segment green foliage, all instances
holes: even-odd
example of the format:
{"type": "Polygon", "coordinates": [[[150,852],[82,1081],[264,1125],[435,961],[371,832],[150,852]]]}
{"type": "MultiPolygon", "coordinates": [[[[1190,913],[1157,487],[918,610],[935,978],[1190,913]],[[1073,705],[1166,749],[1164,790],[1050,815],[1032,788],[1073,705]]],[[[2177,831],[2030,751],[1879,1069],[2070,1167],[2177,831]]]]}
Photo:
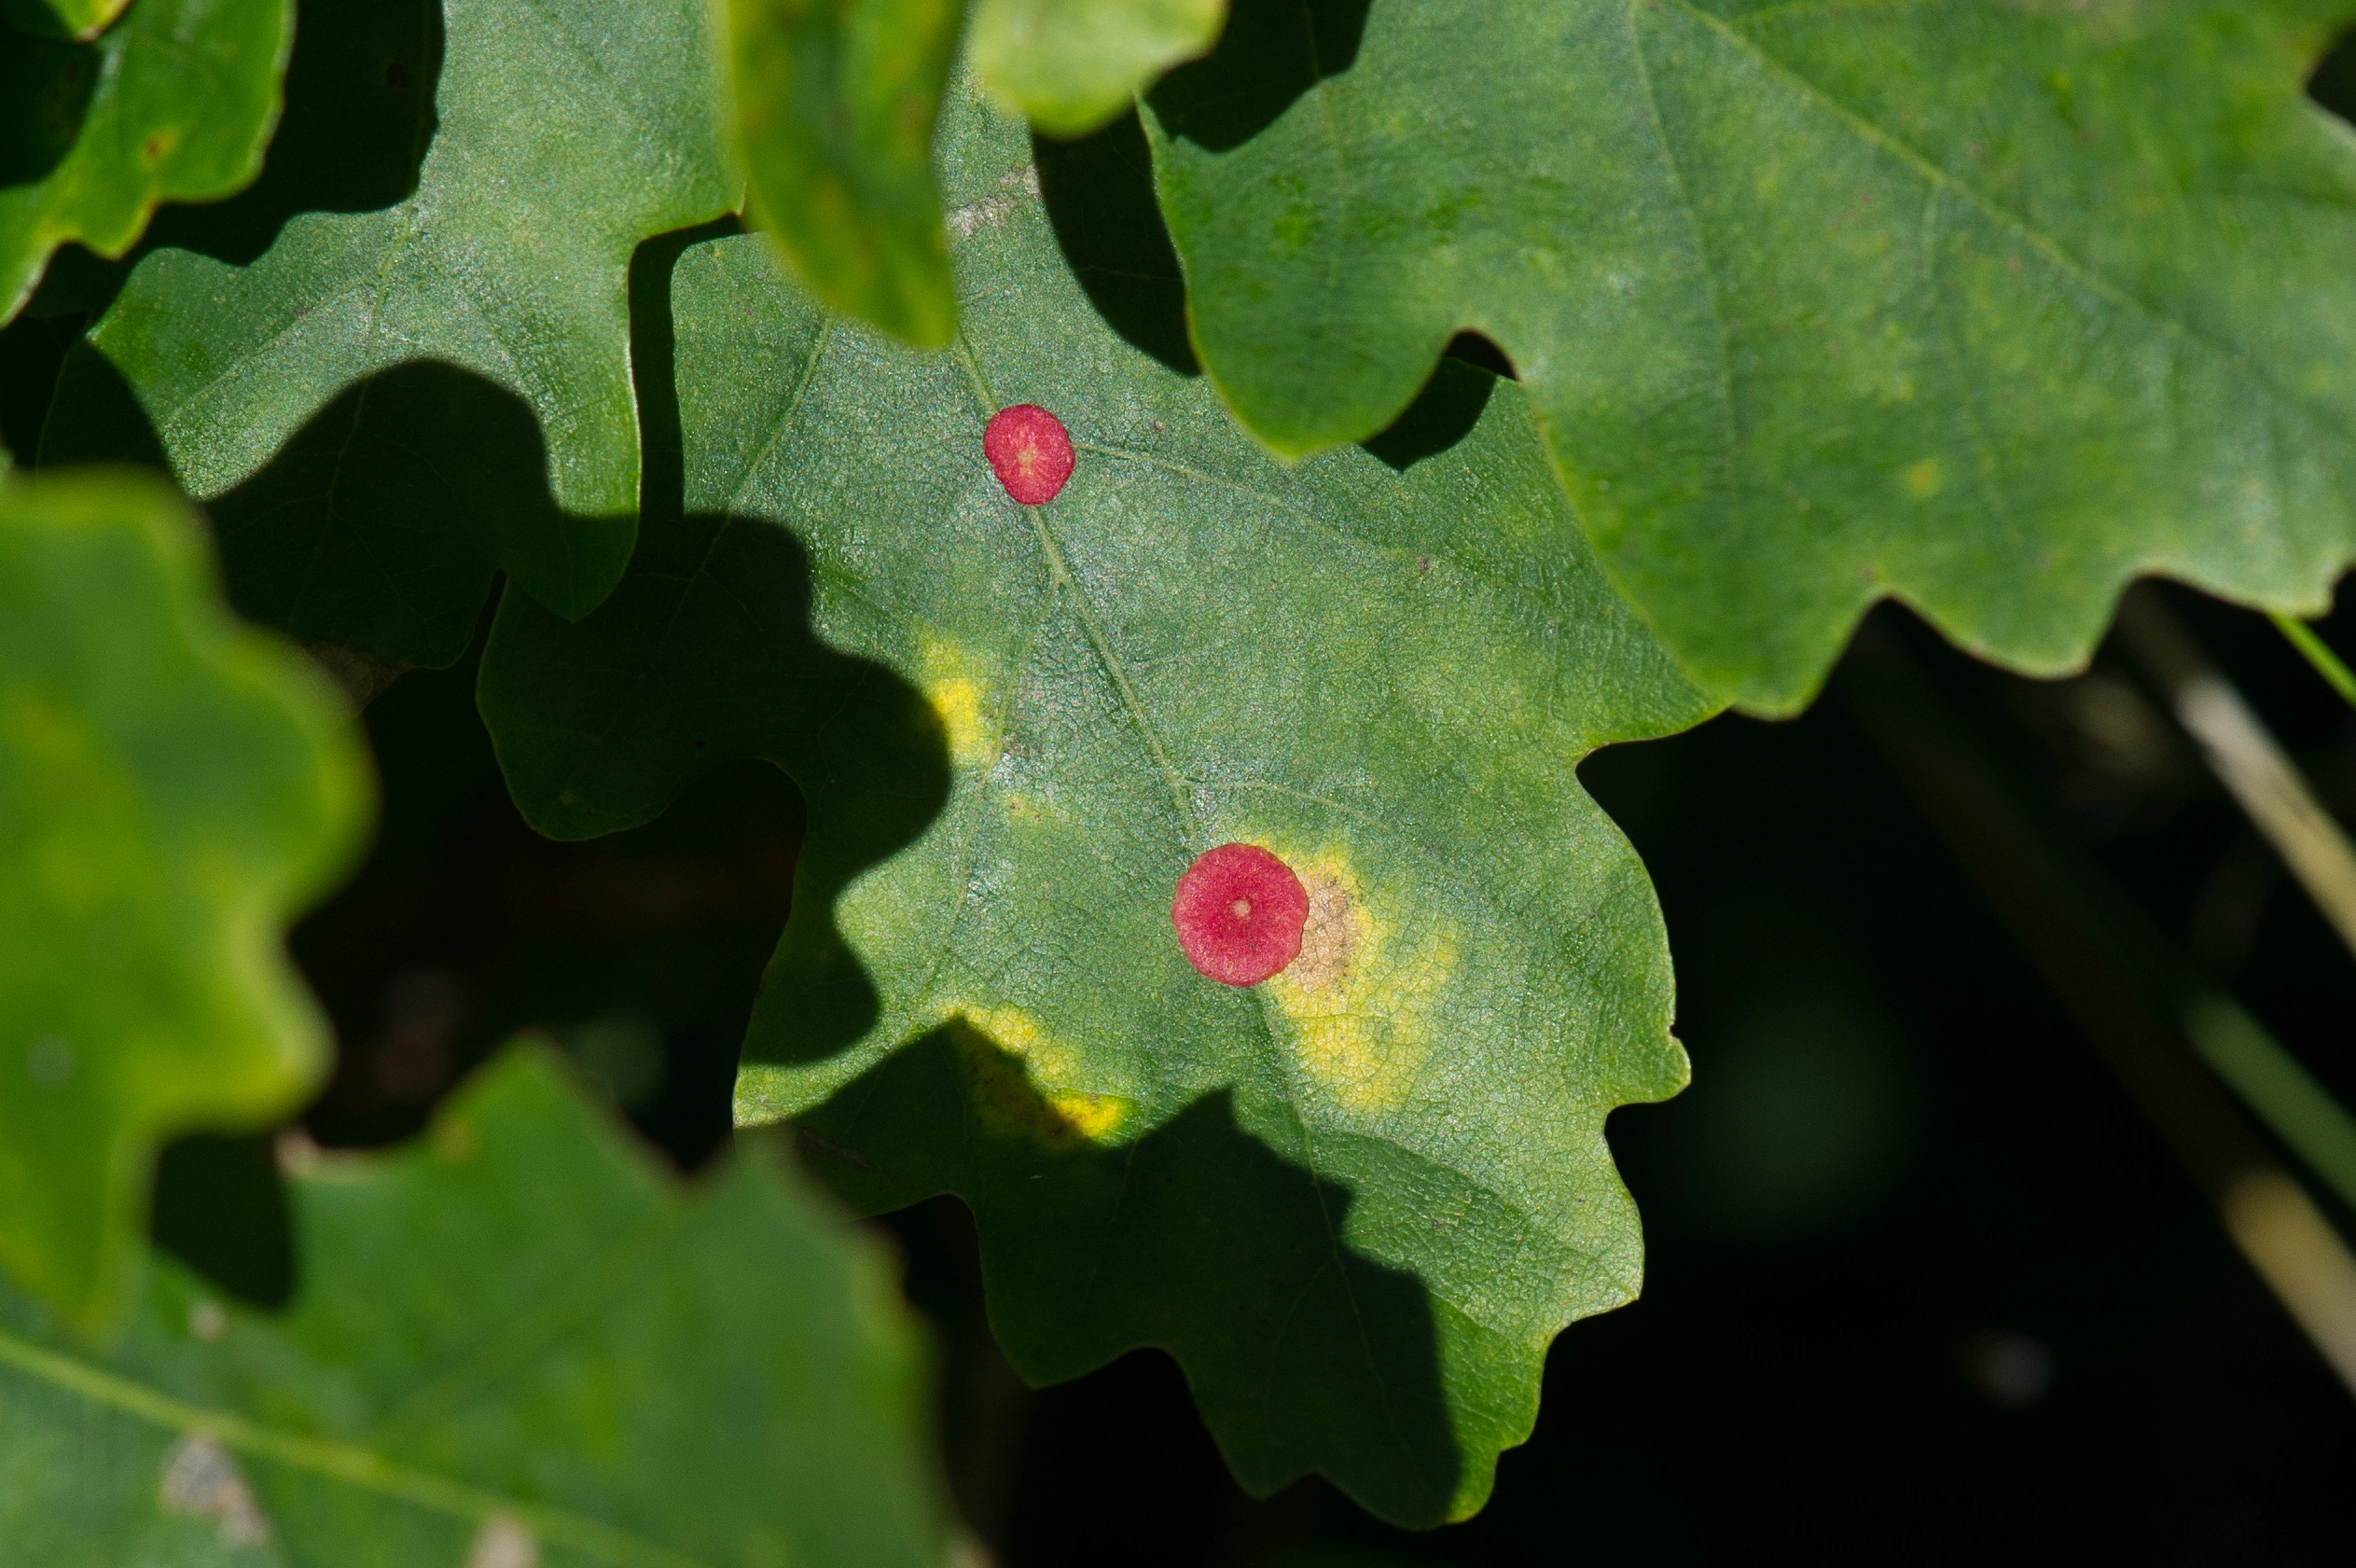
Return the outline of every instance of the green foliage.
{"type": "Polygon", "coordinates": [[[771,233],[817,297],[922,348],[945,344],[955,329],[955,308],[929,155],[935,117],[954,53],[962,13],[961,0],[728,0],[736,128],[749,178],[751,215],[771,233]]]}
{"type": "Polygon", "coordinates": [[[319,1084],[326,1063],[322,1024],[277,947],[279,926],[347,866],[367,810],[367,775],[324,680],[284,645],[233,624],[220,608],[197,525],[159,485],[132,478],[0,479],[0,1262],[18,1284],[83,1328],[109,1323],[134,1276],[155,1149],[164,1136],[191,1128],[264,1125],[289,1113],[319,1084]]]}
{"type": "MultiPolygon", "coordinates": [[[[119,256],[136,241],[159,202],[224,198],[254,179],[280,107],[279,89],[291,35],[294,0],[145,0],[117,25],[91,39],[122,5],[52,0],[72,37],[34,36],[16,9],[0,17],[0,324],[19,312],[56,247],[75,240],[105,256],[119,256]]],[[[40,0],[20,0],[22,11],[38,11],[40,0]]]]}
{"type": "Polygon", "coordinates": [[[1975,653],[2044,673],[2082,662],[2129,576],[2161,571],[2238,597],[2311,610],[2356,546],[2356,455],[2345,435],[2356,411],[2356,145],[2299,90],[2344,3],[2172,0],[2090,7],[1960,0],[1892,7],[1445,0],[1298,6],[1269,0],[1240,8],[1213,61],[1175,73],[1151,98],[1162,199],[1186,271],[1195,338],[1210,375],[1241,418],[1282,452],[1309,452],[1379,431],[1413,397],[1453,331],[1481,330],[1518,366],[1565,488],[1615,580],[1702,682],[1755,711],[1789,714],[1809,700],[1866,604],[1895,594],[1975,653]]]}
{"type": "Polygon", "coordinates": [[[65,1567],[136,1561],[409,1564],[825,1565],[908,1568],[941,1562],[937,1485],[921,1454],[922,1357],[882,1258],[756,1154],[683,1195],[584,1103],[546,1053],[508,1054],[440,1111],[424,1140],[394,1156],[312,1156],[290,1185],[305,1286],[283,1316],[243,1309],[175,1265],[161,1264],[132,1333],[102,1360],[43,1327],[39,1312],[0,1297],[0,1523],[23,1560],[65,1567]]]}
{"type": "MultiPolygon", "coordinates": [[[[1597,744],[1683,728],[1709,711],[1610,591],[1560,501],[1515,389],[1458,366],[1383,443],[1284,468],[1256,451],[1204,388],[1115,336],[1065,265],[1020,129],[961,94],[941,132],[964,332],[952,352],[924,356],[888,344],[796,291],[750,238],[688,249],[674,278],[685,515],[648,530],[624,586],[577,627],[510,598],[485,657],[480,700],[520,805],[544,832],[580,837],[647,821],[697,774],[740,756],[769,758],[800,783],[810,817],[792,918],[754,1019],[738,1090],[740,1121],[801,1120],[826,1173],[861,1206],[881,1210],[952,1189],[977,1211],[1001,1340],[1032,1379],[1066,1379],[1141,1343],[1172,1350],[1244,1484],[1265,1492],[1315,1468],[1384,1517],[1430,1525],[1479,1506],[1499,1449],[1528,1436],[1545,1348],[1563,1324],[1634,1294],[1641,1238],[1601,1134],[1609,1109],[1681,1085],[1660,920],[1638,863],[1572,770],[1597,744]],[[1172,886],[1194,854],[1232,839],[1276,846],[1313,891],[1303,959],[1257,991],[1225,989],[1189,968],[1170,928],[1172,886]],[[1070,426],[1080,465],[1062,494],[1035,510],[1013,504],[982,459],[982,424],[1000,406],[1039,402],[1070,426]]],[[[1102,211],[1105,191],[1068,188],[1073,212],[1102,211]]]]}
{"type": "MultiPolygon", "coordinates": [[[[2271,605],[2310,607],[2356,548],[2356,142],[2300,98],[2301,74],[2356,0],[1927,0],[1901,7],[1645,0],[978,0],[960,72],[958,0],[304,0],[291,55],[285,1],[1,1],[0,303],[33,310],[0,354],[11,440],[45,416],[40,464],[146,463],[205,504],[238,610],[362,663],[452,664],[506,575],[477,693],[516,803],[547,835],[582,839],[649,823],[716,769],[759,759],[796,781],[809,821],[732,1101],[750,1149],[695,1194],[672,1192],[529,1050],[491,1068],[401,1154],[306,1164],[294,1183],[302,1283],[283,1316],[227,1305],[178,1263],[140,1274],[139,1231],[159,1140],[286,1118],[323,1075],[322,1030],[274,947],[282,923],[348,860],[369,792],[351,736],[313,670],[224,617],[190,520],[156,483],[116,473],[0,484],[0,1527],[46,1561],[914,1562],[942,1556],[912,1341],[878,1267],[771,1160],[786,1137],[843,1199],[873,1213],[954,1192],[977,1216],[996,1335],[1029,1379],[1070,1379],[1140,1345],[1171,1352],[1240,1479],[1259,1493],[1316,1471],[1390,1520],[1431,1526],[1480,1507],[1501,1450],[1528,1436],[1552,1338],[1637,1291],[1642,1239],[1602,1133],[1610,1111],[1683,1087],[1665,931],[1642,867],[1574,771],[1597,746],[1807,702],[1868,603],[1898,595],[1975,652],[2035,671],[2083,659],[2129,576],[2162,571],[2271,605]],[[1279,851],[1310,895],[1302,956],[1258,988],[1226,989],[1188,966],[1170,924],[1173,884],[1199,853],[1238,840],[1279,851]],[[983,458],[985,423],[1019,402],[1052,409],[1078,451],[1070,486],[1040,507],[1016,505],[983,458]],[[1519,384],[1442,354],[1468,328],[1504,348],[1519,384]]],[[[1765,1020],[1714,1133],[1751,1229],[1795,1223],[1881,1169],[1885,1101],[1870,1032],[1799,1006],[1765,1020]],[[1808,1102],[1848,1111],[1794,1143],[1793,1085],[1808,1102]]],[[[658,1075],[645,1020],[583,1011],[575,1048],[643,1091],[658,1075]]]]}
{"type": "Polygon", "coordinates": [[[1094,132],[1129,107],[1135,94],[1176,63],[1206,54],[1216,40],[1227,15],[1227,0],[981,0],[975,16],[970,48],[977,73],[994,99],[1050,134],[1069,137],[1094,132]]]}
{"type": "Polygon", "coordinates": [[[448,664],[463,650],[496,570],[563,615],[584,614],[607,593],[630,558],[638,488],[638,432],[628,354],[627,270],[641,240],[719,215],[734,202],[712,109],[714,60],[700,0],[574,0],[524,9],[493,0],[450,0],[437,87],[429,2],[326,19],[297,68],[319,101],[360,122],[367,157],[342,161],[334,143],[293,146],[284,187],[189,248],[149,253],[66,368],[43,451],[45,464],[141,455],[152,440],[183,487],[214,507],[238,607],[297,634],[356,645],[398,663],[448,664]]]}

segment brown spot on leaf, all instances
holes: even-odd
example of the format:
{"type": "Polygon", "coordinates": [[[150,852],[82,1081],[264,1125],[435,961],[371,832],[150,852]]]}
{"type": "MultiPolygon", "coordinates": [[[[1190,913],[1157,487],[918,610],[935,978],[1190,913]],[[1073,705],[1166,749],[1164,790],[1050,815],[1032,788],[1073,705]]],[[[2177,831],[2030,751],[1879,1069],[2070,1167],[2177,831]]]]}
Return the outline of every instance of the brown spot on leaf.
{"type": "Polygon", "coordinates": [[[1310,991],[1337,991],[1344,985],[1360,949],[1359,922],[1351,919],[1351,895],[1332,870],[1313,868],[1304,880],[1310,901],[1299,955],[1291,967],[1290,978],[1310,991]]]}

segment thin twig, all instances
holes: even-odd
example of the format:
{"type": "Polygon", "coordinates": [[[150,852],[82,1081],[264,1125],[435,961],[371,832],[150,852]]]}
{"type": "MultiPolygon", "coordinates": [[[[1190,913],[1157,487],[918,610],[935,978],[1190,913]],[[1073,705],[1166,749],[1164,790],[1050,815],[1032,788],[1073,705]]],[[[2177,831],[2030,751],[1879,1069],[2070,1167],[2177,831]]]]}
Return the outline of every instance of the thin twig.
{"type": "MultiPolygon", "coordinates": [[[[2209,1198],[2229,1237],[2351,1392],[2356,1392],[2356,1257],[2195,1054],[2280,1066],[2262,1050],[2252,1053],[2251,1037],[2272,1044],[2223,993],[2200,982],[2141,911],[2111,890],[2097,870],[2048,831],[1989,759],[1887,629],[1868,625],[1841,673],[1842,693],[2002,921],[2144,1114],[2209,1198]]],[[[2279,1075],[2251,1101],[2265,1115],[2289,1080],[2279,1075]]],[[[2331,1159],[2328,1136],[2318,1148],[2331,1159]]]]}
{"type": "Polygon", "coordinates": [[[2120,639],[2158,687],[2212,769],[2283,860],[2349,949],[2356,952],[2356,848],[2248,703],[2146,586],[2127,595],[2116,623],[2120,639]]]}

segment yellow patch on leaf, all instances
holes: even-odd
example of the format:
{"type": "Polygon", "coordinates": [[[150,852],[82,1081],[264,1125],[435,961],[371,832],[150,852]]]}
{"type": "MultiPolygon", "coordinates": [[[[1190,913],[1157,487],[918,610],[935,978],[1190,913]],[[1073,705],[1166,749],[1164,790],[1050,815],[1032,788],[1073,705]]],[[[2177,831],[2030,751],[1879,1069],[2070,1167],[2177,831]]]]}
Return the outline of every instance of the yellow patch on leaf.
{"type": "Polygon", "coordinates": [[[1127,1098],[1069,1087],[1080,1065],[1077,1052],[1046,1034],[1030,1015],[1013,1007],[967,1007],[957,1010],[946,1026],[971,1106],[984,1130],[998,1137],[1022,1137],[1053,1148],[1101,1142],[1116,1132],[1127,1119],[1132,1105],[1127,1098]]]}
{"type": "Polygon", "coordinates": [[[1427,1053],[1432,1016],[1455,964],[1457,934],[1446,925],[1428,925],[1411,935],[1367,898],[1345,854],[1328,851],[1308,859],[1286,855],[1309,893],[1310,908],[1299,958],[1265,986],[1295,1030],[1295,1054],[1306,1074],[1349,1110],[1365,1114],[1393,1110],[1406,1101],[1427,1053]]]}
{"type": "Polygon", "coordinates": [[[995,764],[1001,750],[995,717],[990,713],[991,688],[985,677],[973,668],[973,662],[948,646],[927,642],[921,650],[925,674],[922,689],[941,723],[952,762],[960,769],[986,769],[995,764]]]}

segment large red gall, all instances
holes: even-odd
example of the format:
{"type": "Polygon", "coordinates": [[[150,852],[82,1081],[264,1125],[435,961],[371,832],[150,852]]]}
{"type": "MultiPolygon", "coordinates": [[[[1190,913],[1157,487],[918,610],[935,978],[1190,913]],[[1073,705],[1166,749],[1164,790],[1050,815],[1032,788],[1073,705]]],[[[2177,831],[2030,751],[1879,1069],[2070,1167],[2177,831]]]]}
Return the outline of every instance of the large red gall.
{"type": "Polygon", "coordinates": [[[1255,844],[1227,843],[1208,851],[1196,859],[1177,882],[1171,917],[1184,952],[1196,970],[1218,983],[1239,987],[1259,983],[1284,970],[1300,953],[1309,908],[1308,893],[1296,874],[1279,857],[1255,844]]]}
{"type": "Polygon", "coordinates": [[[1001,409],[990,421],[984,434],[984,452],[1003,487],[1015,501],[1026,506],[1040,506],[1053,499],[1064,486],[1074,467],[1074,453],[1067,431],[1054,414],[1037,405],[1024,404],[1001,409]]]}

